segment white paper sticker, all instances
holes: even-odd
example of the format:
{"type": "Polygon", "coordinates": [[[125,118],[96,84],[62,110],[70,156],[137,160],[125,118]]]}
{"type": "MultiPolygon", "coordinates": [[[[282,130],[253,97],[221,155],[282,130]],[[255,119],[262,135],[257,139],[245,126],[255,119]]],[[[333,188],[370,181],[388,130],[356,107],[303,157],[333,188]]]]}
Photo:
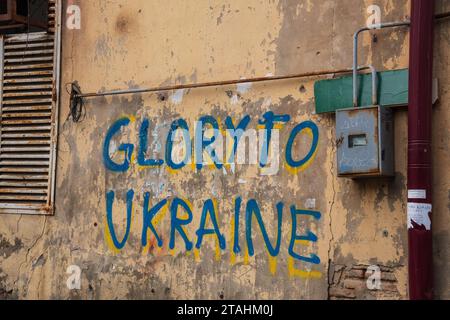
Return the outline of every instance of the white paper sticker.
{"type": "Polygon", "coordinates": [[[422,190],[419,189],[415,190],[408,190],[408,199],[426,199],[426,190],[422,190]]]}
{"type": "Polygon", "coordinates": [[[431,221],[429,213],[432,212],[432,205],[430,204],[416,203],[408,203],[408,229],[410,229],[414,228],[413,223],[413,222],[419,225],[423,225],[426,229],[427,230],[431,230],[431,221]]]}

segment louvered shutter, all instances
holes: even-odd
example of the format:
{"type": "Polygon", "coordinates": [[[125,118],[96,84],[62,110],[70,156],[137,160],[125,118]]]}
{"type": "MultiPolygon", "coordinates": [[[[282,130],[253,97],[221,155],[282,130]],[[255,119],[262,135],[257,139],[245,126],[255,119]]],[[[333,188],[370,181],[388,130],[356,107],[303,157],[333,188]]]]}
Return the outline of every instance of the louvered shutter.
{"type": "Polygon", "coordinates": [[[48,29],[49,33],[55,33],[56,27],[55,28],[56,24],[56,0],[49,0],[48,7],[48,29]]]}
{"type": "Polygon", "coordinates": [[[57,98],[58,68],[59,54],[56,54],[59,50],[55,36],[55,1],[49,1],[49,13],[54,15],[49,18],[49,32],[23,34],[25,35],[2,36],[0,43],[0,174],[0,213],[35,214],[52,214],[55,174],[55,161],[57,130],[57,98]]]}

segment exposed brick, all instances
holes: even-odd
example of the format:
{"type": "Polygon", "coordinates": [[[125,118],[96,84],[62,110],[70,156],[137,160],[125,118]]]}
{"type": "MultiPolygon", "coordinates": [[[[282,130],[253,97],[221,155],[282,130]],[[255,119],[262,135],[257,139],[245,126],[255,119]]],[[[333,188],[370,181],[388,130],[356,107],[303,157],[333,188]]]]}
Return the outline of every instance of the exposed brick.
{"type": "Polygon", "coordinates": [[[365,270],[361,269],[352,269],[347,272],[347,277],[352,278],[357,278],[364,279],[365,275],[365,270]]]}
{"type": "Polygon", "coordinates": [[[356,279],[345,279],[343,283],[344,287],[350,289],[356,289],[360,290],[366,288],[367,286],[365,281],[364,280],[356,279]]]}
{"type": "Polygon", "coordinates": [[[380,268],[382,272],[391,273],[395,271],[395,267],[393,267],[381,266],[380,268]]]}
{"type": "MultiPolygon", "coordinates": [[[[381,280],[383,281],[392,282],[396,282],[397,280],[395,276],[392,272],[381,272],[381,280]]],[[[370,272],[366,272],[365,275],[365,279],[367,279],[373,274],[370,272]]]]}
{"type": "Polygon", "coordinates": [[[352,269],[357,270],[362,270],[366,271],[369,266],[367,265],[356,265],[352,266],[352,269]]]}
{"type": "Polygon", "coordinates": [[[333,274],[333,284],[335,284],[335,285],[340,283],[342,277],[343,271],[341,270],[337,271],[333,274]]]}
{"type": "Polygon", "coordinates": [[[338,288],[334,287],[336,288],[331,288],[330,293],[330,294],[332,297],[341,298],[349,298],[353,299],[357,297],[356,296],[353,290],[344,288],[338,288]]]}
{"type": "Polygon", "coordinates": [[[390,272],[382,272],[381,275],[381,280],[385,281],[396,282],[397,280],[394,274],[390,272]]]}
{"type": "Polygon", "coordinates": [[[368,266],[360,265],[356,265],[342,269],[334,269],[332,272],[332,281],[333,285],[330,289],[330,294],[329,298],[333,300],[343,300],[366,299],[402,299],[397,288],[397,280],[394,273],[395,269],[385,267],[381,269],[381,290],[368,290],[366,281],[372,274],[372,272],[367,272],[368,266]]]}
{"type": "Polygon", "coordinates": [[[382,282],[381,287],[382,291],[394,292],[398,292],[398,289],[396,283],[390,282],[382,282]]]}
{"type": "Polygon", "coordinates": [[[330,297],[330,300],[341,300],[339,301],[346,300],[354,300],[354,298],[337,297],[332,297],[334,296],[330,297]]]}

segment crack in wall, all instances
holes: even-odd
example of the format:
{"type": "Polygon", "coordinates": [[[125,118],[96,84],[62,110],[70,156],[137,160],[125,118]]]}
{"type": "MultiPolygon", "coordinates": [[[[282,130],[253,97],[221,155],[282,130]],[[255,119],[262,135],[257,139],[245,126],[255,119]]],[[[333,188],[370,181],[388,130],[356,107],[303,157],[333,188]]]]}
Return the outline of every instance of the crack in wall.
{"type": "Polygon", "coordinates": [[[16,234],[18,234],[19,230],[19,225],[21,220],[23,216],[21,215],[20,214],[16,224],[16,234]]]}
{"type": "Polygon", "coordinates": [[[332,222],[333,221],[332,216],[333,210],[335,203],[336,197],[335,180],[336,178],[334,172],[334,162],[336,150],[336,145],[333,140],[333,124],[329,117],[329,124],[331,135],[331,149],[330,153],[331,155],[330,168],[330,172],[332,179],[332,186],[333,194],[328,215],[329,215],[329,223],[330,237],[328,249],[328,266],[327,275],[328,279],[327,298],[329,301],[330,297],[330,293],[332,285],[332,278],[330,274],[331,270],[332,262],[332,254],[334,254],[333,246],[334,240],[334,236],[332,222]]]}
{"type": "Polygon", "coordinates": [[[336,20],[335,22],[336,13],[336,9],[337,1],[334,2],[333,11],[332,25],[331,34],[331,55],[330,59],[331,63],[331,68],[334,68],[334,54],[335,32],[335,28],[336,20]]]}
{"type": "MultiPolygon", "coordinates": [[[[335,252],[332,248],[334,240],[334,236],[332,226],[332,214],[335,202],[336,194],[335,184],[334,165],[335,154],[336,146],[333,140],[333,121],[331,121],[331,118],[328,118],[328,125],[330,129],[331,133],[331,160],[330,171],[332,179],[332,185],[333,195],[329,211],[329,222],[330,238],[328,246],[328,259],[327,278],[328,276],[327,285],[328,283],[327,292],[327,299],[330,300],[332,283],[333,279],[332,275],[330,275],[332,263],[332,251],[335,252]]],[[[333,6],[331,38],[331,67],[334,68],[334,55],[335,39],[336,11],[337,1],[335,0],[333,6]]]]}
{"type": "MultiPolygon", "coordinates": [[[[17,278],[14,282],[14,287],[16,287],[16,285],[19,281],[20,280],[21,270],[23,266],[24,265],[28,262],[28,258],[31,251],[43,237],[44,235],[47,223],[47,216],[45,216],[43,226],[41,233],[35,240],[32,244],[27,250],[25,258],[25,260],[19,265],[17,278]]],[[[26,286],[27,287],[29,283],[29,281],[28,280],[26,286]]]]}

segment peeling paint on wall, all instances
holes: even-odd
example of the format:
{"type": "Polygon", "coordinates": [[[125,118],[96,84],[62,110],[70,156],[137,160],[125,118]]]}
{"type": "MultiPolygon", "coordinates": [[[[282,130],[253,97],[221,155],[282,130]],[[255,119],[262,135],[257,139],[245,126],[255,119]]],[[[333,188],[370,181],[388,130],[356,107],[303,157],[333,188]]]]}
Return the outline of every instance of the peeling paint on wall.
{"type": "MultiPolygon", "coordinates": [[[[407,298],[406,171],[407,112],[398,109],[395,115],[395,179],[353,181],[336,177],[335,121],[332,115],[314,115],[313,85],[316,78],[175,91],[171,92],[87,99],[85,120],[77,124],[67,121],[68,95],[62,91],[55,217],[0,216],[0,298],[109,299],[248,299],[407,298]],[[255,164],[219,163],[209,154],[210,161],[199,168],[194,160],[179,169],[175,166],[187,156],[182,133],[174,138],[169,166],[166,155],[168,132],[175,121],[183,119],[189,130],[189,140],[195,145],[195,125],[203,115],[217,122],[220,132],[226,130],[227,117],[236,127],[247,115],[250,119],[247,129],[261,130],[259,122],[269,113],[289,116],[289,121],[277,125],[279,146],[278,170],[264,172],[259,156],[255,164]],[[378,264],[388,290],[380,292],[367,291],[364,269],[378,264]],[[69,290],[66,284],[70,264],[81,268],[81,290],[69,290]],[[318,129],[317,147],[308,159],[315,137],[314,130],[303,130],[288,144],[294,128],[304,123],[313,123],[318,129]],[[108,132],[120,119],[129,121],[111,135],[106,154],[104,148],[108,132]],[[105,155],[115,164],[125,170],[112,170],[105,162],[105,155]],[[299,167],[288,164],[288,149],[294,162],[306,159],[299,167]],[[304,261],[298,257],[310,258],[315,256],[320,260],[304,261]],[[236,207],[240,200],[240,212],[236,219],[236,207]],[[297,241],[290,253],[292,237],[297,241]]],[[[405,0],[291,1],[224,1],[216,5],[207,0],[189,1],[72,1],[82,9],[82,30],[63,30],[62,83],[78,80],[84,92],[246,78],[271,74],[279,75],[321,70],[348,68],[351,64],[352,33],[366,22],[366,5],[377,4],[384,10],[383,21],[402,20],[409,14],[409,2],[405,0]]],[[[435,112],[433,152],[436,156],[434,207],[437,297],[448,298],[448,237],[449,173],[440,164],[449,162],[448,90],[443,89],[435,112]]],[[[405,31],[379,34],[376,43],[369,35],[362,40],[361,54],[379,70],[408,67],[408,36],[405,31]]],[[[443,88],[448,88],[449,25],[442,24],[437,27],[435,72],[443,88]]],[[[443,1],[438,1],[440,11],[450,10],[443,1]]]]}

